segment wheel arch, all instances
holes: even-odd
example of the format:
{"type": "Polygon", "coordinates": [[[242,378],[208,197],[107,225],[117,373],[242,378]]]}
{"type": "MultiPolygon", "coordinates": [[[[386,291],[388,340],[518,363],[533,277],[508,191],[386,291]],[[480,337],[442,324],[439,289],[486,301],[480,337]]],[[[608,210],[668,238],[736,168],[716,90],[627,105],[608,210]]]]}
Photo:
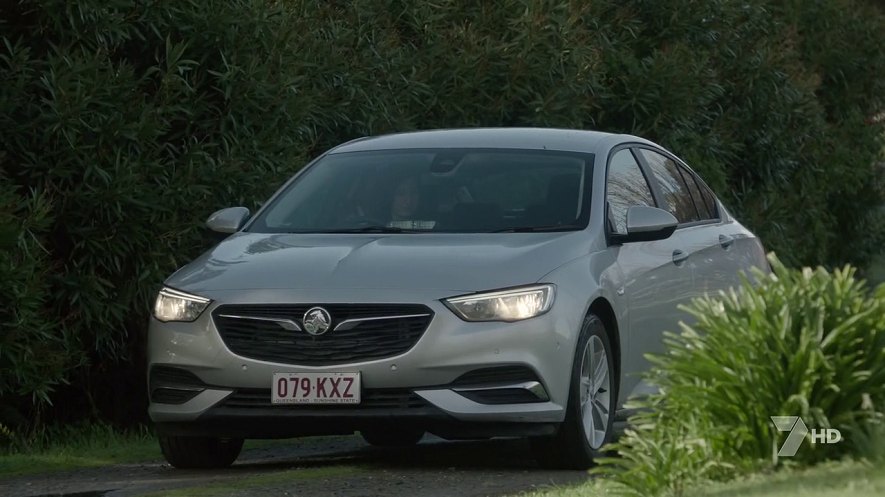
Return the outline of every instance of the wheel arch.
{"type": "Polygon", "coordinates": [[[588,315],[592,314],[597,316],[602,321],[612,349],[612,353],[614,361],[615,376],[620,387],[622,356],[620,334],[616,315],[612,306],[605,298],[600,296],[595,299],[591,304],[587,312],[588,315]]]}

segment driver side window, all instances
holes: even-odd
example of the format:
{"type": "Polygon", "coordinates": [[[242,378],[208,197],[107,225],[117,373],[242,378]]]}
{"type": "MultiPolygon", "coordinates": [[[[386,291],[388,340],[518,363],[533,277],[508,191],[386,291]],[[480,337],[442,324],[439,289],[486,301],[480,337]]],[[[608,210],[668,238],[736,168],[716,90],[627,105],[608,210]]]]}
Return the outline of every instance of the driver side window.
{"type": "Polygon", "coordinates": [[[615,153],[611,159],[608,167],[607,190],[607,200],[609,207],[609,220],[613,234],[626,234],[626,221],[627,211],[630,207],[639,205],[655,207],[654,199],[648,183],[638,163],[629,149],[624,149],[615,153]]]}

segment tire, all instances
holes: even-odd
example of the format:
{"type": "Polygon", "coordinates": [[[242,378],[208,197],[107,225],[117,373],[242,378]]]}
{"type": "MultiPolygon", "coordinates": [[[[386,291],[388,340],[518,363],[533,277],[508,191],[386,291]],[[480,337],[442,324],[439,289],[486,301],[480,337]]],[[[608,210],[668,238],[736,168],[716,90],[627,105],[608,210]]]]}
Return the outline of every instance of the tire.
{"type": "Polygon", "coordinates": [[[611,440],[618,393],[618,380],[615,376],[613,358],[609,338],[602,321],[596,316],[591,314],[585,318],[576,348],[571,375],[568,401],[565,418],[556,435],[549,437],[539,437],[531,440],[533,453],[539,465],[546,468],[571,469],[586,469],[592,465],[594,456],[600,453],[600,449],[611,440]],[[597,376],[599,386],[588,380],[581,381],[588,369],[585,365],[585,353],[590,355],[590,368],[595,368],[602,357],[606,359],[605,377],[597,376]],[[592,437],[587,436],[589,424],[584,420],[587,409],[592,409],[588,416],[596,422],[592,424],[592,437]],[[582,388],[587,392],[592,389],[596,391],[583,394],[589,403],[582,409],[582,388]],[[599,355],[599,350],[604,351],[604,356],[599,355]]]}
{"type": "Polygon", "coordinates": [[[360,433],[363,439],[371,445],[381,447],[407,447],[416,445],[424,435],[424,430],[413,428],[401,428],[392,427],[388,429],[377,428],[361,431],[360,433]]]}
{"type": "Polygon", "coordinates": [[[177,468],[186,469],[199,468],[203,469],[228,467],[236,460],[243,446],[243,439],[227,439],[203,437],[171,436],[159,435],[159,442],[162,452],[168,463],[177,468]]]}

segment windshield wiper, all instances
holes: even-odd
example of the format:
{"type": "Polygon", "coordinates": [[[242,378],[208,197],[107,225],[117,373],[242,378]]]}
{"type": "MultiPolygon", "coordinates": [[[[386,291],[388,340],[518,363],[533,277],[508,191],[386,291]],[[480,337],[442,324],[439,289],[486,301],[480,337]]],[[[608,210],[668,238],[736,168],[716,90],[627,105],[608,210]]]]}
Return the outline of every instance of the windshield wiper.
{"type": "Polygon", "coordinates": [[[320,233],[412,233],[418,230],[410,230],[397,227],[376,225],[369,225],[360,227],[320,231],[320,233]]]}
{"type": "Polygon", "coordinates": [[[492,233],[520,233],[539,232],[572,231],[582,229],[582,226],[575,224],[565,224],[561,225],[532,226],[510,227],[492,231],[492,233]]]}

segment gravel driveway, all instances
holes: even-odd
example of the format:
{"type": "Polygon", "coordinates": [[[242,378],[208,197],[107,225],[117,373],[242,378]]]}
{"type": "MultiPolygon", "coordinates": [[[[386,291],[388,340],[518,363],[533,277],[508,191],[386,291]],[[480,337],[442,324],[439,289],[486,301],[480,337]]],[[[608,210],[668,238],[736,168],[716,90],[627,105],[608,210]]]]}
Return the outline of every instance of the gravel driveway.
{"type": "Polygon", "coordinates": [[[203,496],[214,495],[250,496],[279,495],[301,496],[322,495],[350,497],[365,496],[473,496],[506,495],[553,485],[569,485],[586,481],[589,477],[585,471],[551,471],[537,468],[531,458],[526,442],[519,440],[498,440],[479,442],[447,442],[428,436],[417,447],[406,449],[381,449],[368,446],[359,437],[345,437],[293,440],[290,444],[246,450],[231,469],[223,470],[176,470],[161,462],[121,465],[15,478],[0,482],[0,495],[11,497],[16,496],[121,497],[171,493],[176,496],[195,495],[203,496]]]}

